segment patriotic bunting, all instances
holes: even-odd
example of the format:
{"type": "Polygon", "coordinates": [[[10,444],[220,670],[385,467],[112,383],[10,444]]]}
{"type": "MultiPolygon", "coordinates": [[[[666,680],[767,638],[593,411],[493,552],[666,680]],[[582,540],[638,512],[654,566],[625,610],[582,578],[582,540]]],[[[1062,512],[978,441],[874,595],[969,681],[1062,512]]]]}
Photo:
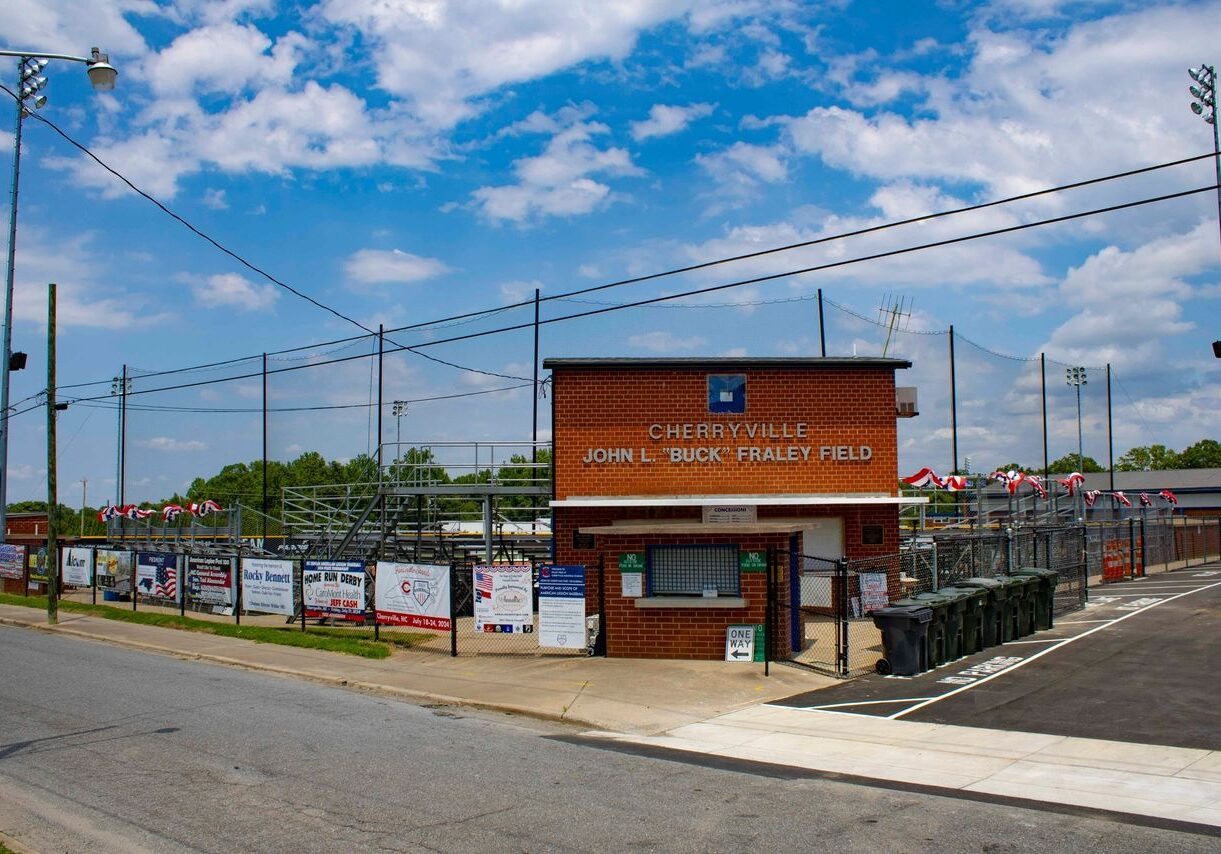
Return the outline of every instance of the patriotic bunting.
{"type": "Polygon", "coordinates": [[[97,513],[97,519],[104,523],[116,518],[123,517],[135,520],[141,520],[146,519],[159,513],[166,522],[172,521],[185,512],[191,515],[203,516],[215,512],[221,512],[225,509],[216,502],[209,499],[197,504],[193,503],[186,508],[176,504],[167,504],[159,511],[149,508],[141,508],[136,505],[132,504],[122,506],[108,505],[97,513]]]}
{"type": "Polygon", "coordinates": [[[1074,495],[1077,487],[1081,486],[1084,481],[1084,475],[1078,472],[1074,472],[1057,482],[1066,487],[1070,497],[1074,495]]]}
{"type": "Polygon", "coordinates": [[[1120,504],[1127,507],[1133,507],[1132,503],[1122,491],[1116,491],[1111,494],[1115,501],[1120,504]]]}
{"type": "Polygon", "coordinates": [[[1086,490],[1083,494],[1085,503],[1087,507],[1093,507],[1097,499],[1101,495],[1101,491],[1097,490],[1086,490]]]}
{"type": "Polygon", "coordinates": [[[1159,492],[1159,496],[1172,505],[1177,505],[1178,503],[1177,497],[1168,488],[1159,492]]]}
{"type": "Polygon", "coordinates": [[[1142,492],[1139,498],[1141,507],[1146,507],[1154,505],[1151,498],[1146,492],[1142,492]]]}
{"type": "Polygon", "coordinates": [[[1048,498],[1048,493],[1042,482],[1040,477],[1033,475],[1027,475],[1026,480],[1031,486],[1032,488],[1041,498],[1046,499],[1048,498]]]}
{"type": "MultiPolygon", "coordinates": [[[[1043,499],[1049,499],[1049,484],[1038,475],[1028,474],[1015,470],[1004,471],[996,470],[985,477],[1003,484],[1010,495],[1016,495],[1021,484],[1028,484],[1033,492],[1043,499]]],[[[901,479],[903,483],[919,488],[939,487],[952,492],[966,490],[969,478],[959,475],[940,477],[930,467],[924,467],[914,474],[901,479]]],[[[1123,491],[1104,492],[1100,490],[1087,490],[1083,493],[1086,506],[1092,508],[1100,495],[1110,495],[1119,506],[1133,507],[1132,502],[1123,491]]],[[[1084,484],[1085,476],[1079,472],[1073,472],[1062,478],[1058,478],[1054,482],[1064,487],[1069,497],[1073,497],[1084,484]]],[[[1178,504],[1177,497],[1169,489],[1159,491],[1158,496],[1172,506],[1178,504]]],[[[1139,499],[1141,507],[1152,507],[1154,503],[1148,492],[1142,492],[1139,499]]]]}
{"type": "Polygon", "coordinates": [[[961,491],[967,489],[967,480],[966,476],[953,475],[943,478],[942,484],[945,489],[952,492],[961,491]]]}
{"type": "Polygon", "coordinates": [[[936,474],[931,468],[925,467],[915,474],[906,478],[902,478],[902,482],[918,488],[923,488],[929,485],[938,486],[943,486],[944,482],[936,474]]]}

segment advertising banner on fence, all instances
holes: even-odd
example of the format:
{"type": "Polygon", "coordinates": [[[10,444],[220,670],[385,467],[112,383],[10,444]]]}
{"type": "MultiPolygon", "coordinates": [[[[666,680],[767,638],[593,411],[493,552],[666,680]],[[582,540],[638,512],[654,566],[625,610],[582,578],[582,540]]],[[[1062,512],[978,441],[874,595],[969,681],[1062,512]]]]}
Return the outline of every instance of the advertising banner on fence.
{"type": "Polygon", "coordinates": [[[96,552],[95,569],[98,586],[122,594],[130,594],[134,564],[134,553],[126,551],[100,549],[96,552]]]}
{"type": "Polygon", "coordinates": [[[26,546],[22,546],[6,544],[0,544],[0,578],[20,580],[25,577],[26,546]]]}
{"type": "Polygon", "coordinates": [[[544,565],[539,568],[539,646],[578,649],[585,647],[585,566],[563,566],[544,565]]]}
{"type": "Polygon", "coordinates": [[[93,552],[90,548],[66,547],[61,549],[61,571],[63,583],[70,586],[87,587],[93,586],[93,552]]]}
{"type": "Polygon", "coordinates": [[[497,633],[533,633],[533,581],[531,564],[510,565],[478,565],[474,567],[474,614],[476,632],[497,633]]]}
{"type": "Polygon", "coordinates": [[[306,561],[304,565],[303,578],[305,607],[308,612],[347,615],[364,614],[366,597],[366,574],[363,563],[356,561],[306,561]]]}
{"type": "Polygon", "coordinates": [[[170,553],[138,552],[136,558],[136,576],[137,592],[141,595],[169,599],[177,601],[181,591],[178,581],[178,556],[170,553]]]}
{"type": "Polygon", "coordinates": [[[451,628],[450,607],[450,570],[448,566],[389,562],[378,561],[375,585],[375,609],[378,622],[387,625],[400,625],[448,632],[451,628]]]}
{"type": "Polygon", "coordinates": [[[189,599],[195,603],[226,607],[233,607],[236,602],[236,588],[234,574],[234,560],[228,557],[210,556],[189,556],[187,560],[186,585],[189,599]]]}
{"type": "Polygon", "coordinates": [[[29,580],[31,584],[44,584],[47,582],[46,565],[46,558],[47,550],[45,546],[41,546],[36,549],[31,549],[27,556],[27,563],[29,570],[29,580]]]}
{"type": "Polygon", "coordinates": [[[868,614],[875,610],[887,607],[889,603],[889,597],[886,573],[873,573],[863,572],[858,575],[861,604],[864,613],[868,614]]]}
{"type": "Polygon", "coordinates": [[[293,594],[293,562],[288,560],[243,558],[241,562],[242,582],[242,606],[247,611],[293,616],[295,612],[295,598],[293,594]]]}

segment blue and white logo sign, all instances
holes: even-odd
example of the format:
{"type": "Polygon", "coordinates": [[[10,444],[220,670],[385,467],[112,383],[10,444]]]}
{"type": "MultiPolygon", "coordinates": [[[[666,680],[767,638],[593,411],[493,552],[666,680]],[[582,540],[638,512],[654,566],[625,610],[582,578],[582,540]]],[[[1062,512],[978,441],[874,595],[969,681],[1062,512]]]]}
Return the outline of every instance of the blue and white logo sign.
{"type": "Polygon", "coordinates": [[[707,379],[708,401],[708,411],[712,413],[744,413],[746,409],[746,375],[736,374],[734,375],[709,375],[707,379]]]}

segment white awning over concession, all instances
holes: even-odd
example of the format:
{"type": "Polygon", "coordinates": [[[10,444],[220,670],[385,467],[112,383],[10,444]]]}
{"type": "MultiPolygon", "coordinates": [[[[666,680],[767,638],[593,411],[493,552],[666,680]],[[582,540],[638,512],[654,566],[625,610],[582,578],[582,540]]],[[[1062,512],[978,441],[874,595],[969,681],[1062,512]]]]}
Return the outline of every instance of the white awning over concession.
{"type": "Polygon", "coordinates": [[[550,501],[550,507],[588,508],[603,507],[706,507],[728,505],[783,506],[918,505],[928,503],[928,496],[895,496],[873,493],[856,493],[858,494],[740,495],[693,496],[689,495],[624,496],[579,496],[550,501]]]}

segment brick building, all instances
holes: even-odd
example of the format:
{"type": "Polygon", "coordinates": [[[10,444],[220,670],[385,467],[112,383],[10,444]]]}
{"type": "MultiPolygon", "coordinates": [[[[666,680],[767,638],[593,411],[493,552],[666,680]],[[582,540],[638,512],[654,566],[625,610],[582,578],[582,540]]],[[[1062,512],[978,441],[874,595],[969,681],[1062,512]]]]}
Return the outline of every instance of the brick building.
{"type": "MultiPolygon", "coordinates": [[[[903,359],[853,358],[657,359],[548,359],[543,365],[553,373],[553,525],[556,563],[587,565],[591,613],[603,596],[609,656],[719,659],[723,656],[727,626],[765,623],[767,571],[758,558],[770,549],[831,559],[868,557],[898,552],[898,506],[911,500],[898,494],[895,370],[911,367],[903,359]]],[[[779,597],[796,588],[786,560],[777,562],[779,597]]],[[[788,632],[772,634],[783,650],[788,632]]]]}

